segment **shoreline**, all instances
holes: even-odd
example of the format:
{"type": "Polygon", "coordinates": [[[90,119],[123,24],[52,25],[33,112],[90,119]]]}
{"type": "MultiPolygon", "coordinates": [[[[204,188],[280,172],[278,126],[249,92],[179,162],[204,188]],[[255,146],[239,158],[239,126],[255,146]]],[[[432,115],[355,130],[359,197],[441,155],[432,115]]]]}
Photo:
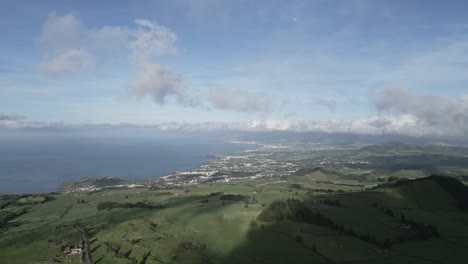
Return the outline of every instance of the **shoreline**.
{"type": "Polygon", "coordinates": [[[175,178],[182,175],[199,175],[196,171],[212,162],[225,158],[226,156],[238,153],[254,151],[265,146],[255,141],[243,141],[231,140],[229,141],[223,141],[222,144],[228,144],[249,146],[252,145],[252,148],[247,148],[243,150],[227,152],[209,153],[204,156],[208,158],[197,165],[185,170],[177,170],[171,173],[165,174],[155,177],[137,179],[135,178],[127,178],[116,176],[86,176],[73,181],[62,182],[58,188],[52,191],[36,192],[24,192],[4,193],[0,192],[0,196],[4,196],[13,195],[18,196],[29,195],[53,195],[62,193],[77,192],[96,191],[109,188],[145,188],[152,187],[144,183],[153,183],[163,179],[168,179],[175,178]],[[62,191],[63,185],[70,184],[76,184],[87,180],[92,181],[102,179],[108,179],[111,178],[118,179],[127,182],[126,184],[89,188],[82,189],[70,191],[62,191]]]}

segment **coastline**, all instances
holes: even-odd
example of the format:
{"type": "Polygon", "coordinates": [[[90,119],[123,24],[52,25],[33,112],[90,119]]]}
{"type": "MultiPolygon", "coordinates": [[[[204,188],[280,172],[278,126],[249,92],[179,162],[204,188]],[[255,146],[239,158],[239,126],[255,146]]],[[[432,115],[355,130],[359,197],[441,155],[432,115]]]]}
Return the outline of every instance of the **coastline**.
{"type": "Polygon", "coordinates": [[[162,173],[159,175],[152,177],[138,178],[115,176],[110,174],[101,176],[86,176],[70,180],[62,180],[57,177],[60,182],[56,184],[56,188],[43,191],[29,191],[7,192],[0,192],[0,195],[33,195],[50,194],[63,192],[63,186],[67,184],[74,184],[82,182],[83,180],[87,180],[91,181],[108,178],[115,178],[125,182],[124,184],[112,185],[100,187],[101,186],[89,187],[77,187],[78,191],[95,191],[103,188],[128,188],[149,187],[150,183],[159,182],[163,179],[180,179],[180,176],[184,176],[195,175],[198,170],[204,166],[218,160],[225,158],[226,156],[247,151],[253,151],[260,148],[261,144],[253,142],[230,140],[222,140],[224,141],[210,142],[220,146],[242,146],[242,148],[233,150],[225,151],[222,149],[214,153],[207,153],[201,156],[202,160],[193,165],[188,168],[181,168],[168,173],[162,173]]]}

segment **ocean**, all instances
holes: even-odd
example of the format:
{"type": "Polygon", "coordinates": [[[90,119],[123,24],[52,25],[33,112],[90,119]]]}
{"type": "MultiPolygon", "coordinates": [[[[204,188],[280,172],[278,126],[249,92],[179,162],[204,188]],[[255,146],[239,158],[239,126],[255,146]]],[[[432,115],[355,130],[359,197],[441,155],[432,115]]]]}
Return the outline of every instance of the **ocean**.
{"type": "Polygon", "coordinates": [[[63,182],[74,181],[84,177],[103,176],[114,176],[126,179],[145,179],[163,176],[178,171],[188,170],[198,167],[214,157],[210,155],[229,153],[252,149],[253,145],[236,144],[227,142],[219,138],[202,137],[198,135],[178,135],[174,136],[157,136],[138,138],[113,136],[109,138],[103,137],[76,136],[58,137],[49,136],[45,137],[0,138],[0,194],[19,193],[36,193],[57,191],[63,182]]]}

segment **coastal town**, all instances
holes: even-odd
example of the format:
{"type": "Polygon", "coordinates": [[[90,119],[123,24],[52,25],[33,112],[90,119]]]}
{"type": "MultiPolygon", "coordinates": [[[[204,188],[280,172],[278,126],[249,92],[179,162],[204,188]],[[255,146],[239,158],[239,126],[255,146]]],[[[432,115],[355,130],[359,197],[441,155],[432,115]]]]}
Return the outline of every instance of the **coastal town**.
{"type": "MultiPolygon", "coordinates": [[[[346,148],[338,146],[321,144],[294,145],[274,144],[264,144],[256,143],[256,148],[249,150],[227,154],[220,154],[212,155],[213,158],[207,162],[191,170],[185,171],[179,171],[163,176],[144,180],[132,181],[124,180],[114,177],[102,177],[86,179],[60,190],[67,192],[81,192],[98,191],[104,188],[162,188],[178,186],[186,186],[204,183],[226,182],[255,179],[280,177],[289,175],[304,167],[312,167],[325,166],[334,170],[344,172],[348,172],[352,170],[348,166],[369,165],[371,162],[364,160],[334,159],[327,157],[337,152],[356,149],[348,147],[346,148]],[[96,179],[100,183],[95,183],[96,179]]],[[[248,143],[254,145],[254,143],[250,142],[248,143]]]]}

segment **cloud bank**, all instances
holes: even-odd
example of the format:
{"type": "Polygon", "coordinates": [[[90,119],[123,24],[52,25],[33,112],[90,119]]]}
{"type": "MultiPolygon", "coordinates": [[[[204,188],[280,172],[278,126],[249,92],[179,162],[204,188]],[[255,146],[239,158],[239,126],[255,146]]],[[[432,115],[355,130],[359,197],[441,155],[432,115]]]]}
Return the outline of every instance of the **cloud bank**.
{"type": "MultiPolygon", "coordinates": [[[[347,120],[292,120],[262,119],[244,122],[229,123],[217,122],[193,123],[173,123],[140,125],[136,124],[92,124],[101,128],[122,126],[143,127],[151,127],[163,130],[209,131],[220,130],[251,131],[284,131],[307,132],[346,133],[379,135],[404,135],[420,137],[447,137],[468,139],[468,95],[458,99],[442,96],[413,93],[405,87],[392,86],[370,91],[369,96],[369,103],[377,110],[374,116],[358,118],[347,120]]],[[[256,112],[267,111],[270,106],[268,96],[261,93],[256,93],[233,89],[211,89],[210,94],[210,101],[213,107],[220,109],[255,113],[256,112]]],[[[135,89],[140,96],[152,96],[156,103],[164,104],[164,99],[169,96],[174,96],[184,104],[199,103],[194,101],[189,101],[182,90],[171,84],[180,82],[179,78],[161,69],[155,68],[142,79],[135,89]]],[[[0,126],[12,129],[26,129],[30,128],[55,129],[59,128],[78,129],[89,127],[90,124],[69,124],[65,122],[46,122],[30,120],[20,116],[0,114],[0,126]]]]}
{"type": "Polygon", "coordinates": [[[442,137],[462,138],[467,139],[466,135],[462,135],[448,131],[445,134],[435,133],[433,128],[422,121],[410,115],[399,115],[397,116],[379,116],[350,120],[329,120],[325,121],[313,120],[304,120],[300,121],[290,120],[257,120],[246,122],[229,123],[219,122],[189,123],[181,123],[177,122],[151,125],[123,124],[69,124],[62,122],[46,122],[26,120],[20,120],[0,122],[0,126],[10,129],[59,129],[76,130],[93,128],[108,129],[114,129],[120,127],[146,128],[150,127],[165,131],[171,131],[175,130],[184,131],[249,131],[253,132],[282,131],[308,132],[343,133],[375,135],[403,135],[419,137],[442,137]]]}
{"type": "Polygon", "coordinates": [[[423,95],[414,93],[406,88],[397,86],[392,86],[371,91],[370,96],[371,102],[380,113],[398,115],[404,115],[411,116],[419,122],[420,126],[432,134],[440,135],[449,134],[459,136],[463,136],[468,134],[468,96],[466,95],[458,99],[437,95],[423,95]]]}
{"type": "Polygon", "coordinates": [[[183,123],[170,123],[158,125],[159,128],[165,130],[180,130],[199,131],[223,130],[246,131],[283,131],[306,132],[346,133],[365,134],[379,135],[388,134],[397,134],[419,136],[426,135],[426,131],[419,129],[419,122],[412,117],[405,115],[393,116],[373,117],[351,120],[330,120],[326,121],[312,120],[304,120],[300,121],[288,120],[256,120],[248,122],[229,123],[213,122],[193,124],[183,123]]]}

